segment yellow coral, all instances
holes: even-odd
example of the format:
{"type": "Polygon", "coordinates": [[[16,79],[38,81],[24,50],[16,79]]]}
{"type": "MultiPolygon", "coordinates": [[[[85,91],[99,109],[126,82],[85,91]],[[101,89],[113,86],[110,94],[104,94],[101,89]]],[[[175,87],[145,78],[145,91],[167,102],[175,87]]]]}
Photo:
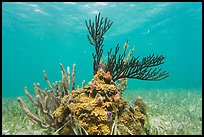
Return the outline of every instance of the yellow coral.
{"type": "Polygon", "coordinates": [[[111,128],[106,124],[102,124],[104,123],[100,124],[99,125],[100,134],[105,135],[106,135],[110,134],[111,130],[110,131],[111,128]]]}
{"type": "Polygon", "coordinates": [[[88,133],[92,135],[98,135],[99,133],[98,126],[97,126],[93,124],[91,124],[88,128],[88,133]]]}
{"type": "Polygon", "coordinates": [[[100,69],[96,72],[98,73],[94,76],[94,80],[98,82],[98,83],[105,84],[104,79],[103,81],[103,77],[105,73],[103,70],[104,69],[100,69]]]}
{"type": "Polygon", "coordinates": [[[97,121],[106,121],[107,119],[107,115],[105,110],[101,108],[97,107],[91,112],[91,116],[95,117],[99,120],[97,121]]]}
{"type": "Polygon", "coordinates": [[[110,91],[111,92],[118,90],[117,86],[116,86],[112,84],[113,85],[107,84],[98,84],[98,87],[97,85],[96,90],[110,91]]]}
{"type": "Polygon", "coordinates": [[[58,121],[56,122],[61,122],[63,118],[63,113],[64,113],[66,108],[62,105],[56,109],[53,113],[54,118],[58,121]]]}
{"type": "MultiPolygon", "coordinates": [[[[121,126],[119,129],[121,134],[126,134],[130,132],[134,134],[139,134],[143,131],[144,125],[144,115],[142,107],[141,100],[137,104],[133,110],[128,107],[127,101],[123,99],[116,85],[112,83],[108,84],[105,84],[103,76],[105,73],[101,68],[94,77],[91,82],[82,89],[73,90],[69,95],[64,96],[59,107],[54,111],[53,115],[55,120],[55,124],[57,128],[61,127],[63,123],[69,122],[69,125],[74,124],[73,117],[75,117],[79,123],[79,125],[85,129],[89,133],[87,134],[96,135],[102,134],[105,135],[110,134],[112,126],[114,121],[112,120],[108,120],[108,112],[112,114],[113,119],[117,113],[118,115],[118,122],[117,124],[121,126]]],[[[59,134],[72,134],[71,126],[67,125],[60,130],[59,134]]]]}

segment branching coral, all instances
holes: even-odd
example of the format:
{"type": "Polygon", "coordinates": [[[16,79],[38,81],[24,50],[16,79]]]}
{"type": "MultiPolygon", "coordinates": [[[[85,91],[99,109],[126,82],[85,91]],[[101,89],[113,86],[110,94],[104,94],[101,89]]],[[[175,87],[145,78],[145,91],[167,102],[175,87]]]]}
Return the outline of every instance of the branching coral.
{"type": "MultiPolygon", "coordinates": [[[[126,41],[125,47],[123,53],[118,55],[119,49],[119,43],[116,47],[114,53],[112,53],[112,47],[108,53],[107,65],[106,70],[110,72],[113,81],[116,81],[122,78],[133,78],[143,80],[153,80],[151,81],[161,80],[169,76],[167,71],[166,73],[166,71],[161,72],[160,73],[161,69],[158,70],[157,68],[151,69],[164,63],[163,61],[165,57],[163,55],[157,56],[153,54],[143,58],[142,61],[139,61],[139,56],[130,58],[130,54],[129,56],[126,55],[127,43],[126,41]]],[[[107,17],[104,25],[103,27],[103,18],[100,19],[100,12],[99,15],[95,17],[95,22],[90,23],[92,22],[89,19],[89,26],[86,20],[86,24],[89,32],[92,37],[93,40],[91,42],[89,35],[88,38],[90,44],[95,46],[96,52],[95,56],[93,53],[94,63],[94,73],[95,75],[100,65],[100,61],[103,51],[103,43],[104,39],[103,36],[107,30],[111,27],[112,23],[111,24],[107,17]]]]}
{"type": "MultiPolygon", "coordinates": [[[[68,73],[67,75],[66,72],[61,63],[60,62],[60,66],[62,74],[62,81],[57,81],[51,85],[49,80],[48,80],[46,72],[44,70],[43,72],[45,80],[48,85],[50,89],[51,90],[47,90],[46,87],[43,91],[41,88],[39,83],[35,84],[34,82],[35,100],[28,91],[27,87],[24,88],[26,96],[30,99],[33,104],[40,110],[40,113],[37,114],[37,116],[30,111],[25,103],[20,96],[18,99],[17,99],[23,111],[26,113],[33,123],[38,124],[40,127],[48,129],[51,128],[55,128],[53,114],[54,110],[56,110],[59,106],[62,99],[65,95],[68,95],[70,86],[70,70],[69,66],[67,69],[68,73]],[[40,116],[43,115],[43,117],[40,116]]],[[[73,67],[72,76],[72,89],[74,89],[75,83],[75,72],[76,66],[74,63],[73,67]]]]}
{"type": "Polygon", "coordinates": [[[107,18],[106,17],[104,22],[103,18],[100,18],[100,12],[99,15],[95,17],[95,22],[91,22],[91,18],[89,21],[90,22],[86,21],[84,22],[86,22],[86,26],[89,32],[90,36],[89,35],[87,36],[88,38],[89,43],[95,47],[95,50],[96,54],[91,54],[93,55],[94,63],[94,74],[96,74],[99,66],[101,57],[103,53],[103,45],[104,37],[103,37],[106,32],[111,26],[114,23],[112,22],[107,18]],[[91,35],[91,39],[90,37],[91,35]]]}
{"type": "Polygon", "coordinates": [[[111,55],[112,49],[108,52],[108,56],[107,71],[110,71],[113,81],[115,81],[122,78],[134,78],[142,80],[153,80],[153,81],[157,80],[161,80],[167,77],[168,77],[168,73],[165,71],[160,73],[161,69],[157,70],[157,68],[156,68],[152,70],[152,67],[158,66],[164,63],[163,60],[165,57],[162,55],[154,57],[156,56],[154,54],[143,58],[142,61],[139,61],[139,56],[137,57],[133,57],[126,63],[125,64],[126,50],[121,54],[117,56],[119,49],[119,43],[116,47],[115,52],[112,54],[111,55]]]}

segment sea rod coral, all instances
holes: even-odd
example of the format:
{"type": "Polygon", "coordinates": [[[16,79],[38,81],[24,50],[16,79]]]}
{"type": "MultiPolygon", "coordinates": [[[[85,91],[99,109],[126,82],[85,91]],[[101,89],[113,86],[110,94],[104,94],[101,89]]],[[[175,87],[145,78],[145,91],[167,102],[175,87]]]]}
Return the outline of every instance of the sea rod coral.
{"type": "Polygon", "coordinates": [[[35,84],[34,83],[35,99],[29,94],[27,87],[25,87],[25,93],[34,105],[40,110],[38,114],[35,114],[28,109],[21,97],[17,98],[22,109],[27,115],[33,123],[37,124],[41,127],[50,130],[54,129],[54,134],[60,134],[67,135],[76,134],[106,135],[110,134],[114,135],[119,134],[125,135],[126,134],[150,134],[147,109],[146,103],[140,98],[137,98],[133,106],[129,105],[127,101],[123,99],[122,94],[127,86],[127,79],[130,78],[144,80],[153,80],[151,81],[161,80],[169,76],[168,72],[159,70],[155,67],[163,64],[164,56],[162,55],[158,56],[152,55],[145,57],[140,62],[139,57],[133,57],[134,48],[127,54],[128,41],[125,42],[122,54],[119,54],[119,43],[116,47],[114,52],[112,54],[112,47],[107,54],[107,59],[102,60],[104,35],[110,28],[113,23],[107,18],[101,18],[100,13],[95,17],[95,21],[90,20],[85,22],[89,33],[88,38],[89,43],[95,47],[95,53],[93,53],[93,69],[94,75],[92,80],[86,85],[84,80],[81,87],[75,88],[75,74],[76,64],[73,65],[72,76],[70,73],[70,68],[68,67],[66,72],[62,64],[60,64],[62,75],[62,81],[57,81],[51,85],[48,79],[45,70],[44,73],[44,77],[50,89],[46,89],[42,90],[39,83],[35,84]]]}

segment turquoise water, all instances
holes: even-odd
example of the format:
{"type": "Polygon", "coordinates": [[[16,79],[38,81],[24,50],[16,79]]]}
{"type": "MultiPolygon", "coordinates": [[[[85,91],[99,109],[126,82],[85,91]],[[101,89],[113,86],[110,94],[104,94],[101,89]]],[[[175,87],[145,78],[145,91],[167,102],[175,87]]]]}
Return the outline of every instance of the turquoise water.
{"type": "Polygon", "coordinates": [[[95,48],[89,44],[87,38],[88,31],[85,25],[85,20],[93,19],[99,11],[103,17],[107,17],[114,22],[112,26],[105,36],[103,57],[105,57],[109,49],[115,47],[119,42],[122,52],[123,45],[128,38],[129,42],[129,49],[136,48],[134,56],[140,56],[140,60],[144,56],[155,54],[159,55],[161,54],[165,56],[164,64],[160,66],[164,70],[168,71],[170,76],[162,81],[143,81],[135,79],[129,80],[128,89],[146,88],[151,89],[155,88],[162,89],[176,88],[187,89],[200,89],[202,81],[202,38],[202,3],[197,2],[191,3],[184,3],[174,2],[168,3],[164,2],[144,3],[143,2],[137,3],[122,3],[118,2],[88,3],[84,2],[78,3],[73,2],[67,3],[35,3],[31,2],[29,3],[13,2],[8,3],[4,2],[2,5],[2,37],[3,41],[2,52],[2,90],[3,96],[19,96],[24,95],[24,86],[28,87],[29,91],[33,91],[33,83],[40,83],[42,87],[47,87],[42,71],[46,70],[48,78],[52,84],[55,80],[61,80],[61,71],[58,63],[62,63],[64,67],[71,66],[76,62],[76,75],[77,85],[81,85],[82,80],[86,79],[86,83],[92,79],[93,73],[93,63],[92,54],[95,48]]]}

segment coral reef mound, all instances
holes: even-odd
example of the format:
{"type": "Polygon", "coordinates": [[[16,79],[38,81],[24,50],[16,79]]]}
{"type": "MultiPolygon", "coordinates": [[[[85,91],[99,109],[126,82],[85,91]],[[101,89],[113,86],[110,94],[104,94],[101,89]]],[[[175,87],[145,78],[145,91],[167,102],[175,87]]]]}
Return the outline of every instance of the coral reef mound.
{"type": "Polygon", "coordinates": [[[146,109],[140,109],[140,105],[144,108],[145,104],[141,101],[135,104],[134,108],[127,104],[127,102],[123,99],[120,91],[116,84],[112,81],[109,72],[105,73],[103,69],[99,69],[92,80],[83,88],[79,88],[73,91],[69,94],[64,96],[59,106],[53,113],[54,119],[54,123],[57,129],[60,129],[58,133],[61,134],[77,134],[78,132],[84,134],[100,135],[117,134],[141,134],[145,133],[145,121],[146,109]]]}

